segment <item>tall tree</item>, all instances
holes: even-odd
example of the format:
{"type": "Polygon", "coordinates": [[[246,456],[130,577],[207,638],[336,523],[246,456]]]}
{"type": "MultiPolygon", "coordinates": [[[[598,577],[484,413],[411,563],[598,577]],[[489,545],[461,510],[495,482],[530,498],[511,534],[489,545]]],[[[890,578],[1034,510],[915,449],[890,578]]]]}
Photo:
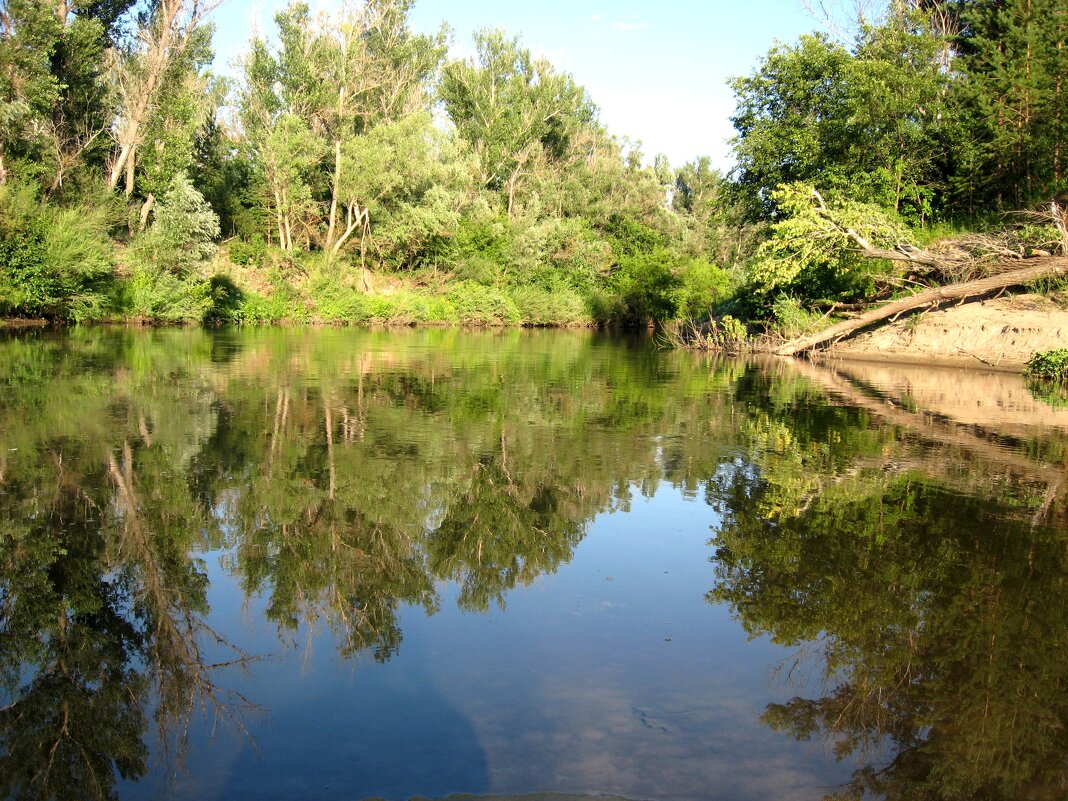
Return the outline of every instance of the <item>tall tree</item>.
{"type": "Polygon", "coordinates": [[[979,168],[990,175],[991,200],[1016,207],[1046,199],[1065,188],[1065,161],[1068,144],[1068,105],[1065,101],[1065,76],[1068,72],[1068,9],[1058,0],[958,0],[961,28],[958,45],[982,145],[979,168]]]}
{"type": "Polygon", "coordinates": [[[209,34],[202,26],[206,16],[220,4],[223,0],[161,0],[140,16],[138,29],[131,42],[116,52],[111,72],[117,99],[116,121],[112,129],[114,149],[107,166],[107,185],[114,190],[122,182],[125,195],[129,198],[134,192],[137,163],[141,147],[148,139],[148,128],[167,116],[170,109],[167,96],[188,79],[190,68],[195,74],[205,62],[209,34]]]}
{"type": "Polygon", "coordinates": [[[482,185],[505,195],[508,215],[513,217],[517,191],[539,162],[562,160],[567,156],[580,130],[593,124],[596,118],[596,109],[583,88],[577,85],[569,75],[556,73],[546,60],[532,58],[530,51],[520,46],[517,38],[508,39],[501,31],[483,30],[475,33],[477,56],[469,60],[455,60],[445,67],[440,90],[448,115],[462,138],[469,143],[479,159],[482,185]]]}
{"type": "Polygon", "coordinates": [[[801,182],[818,183],[822,188],[847,189],[855,199],[882,204],[922,221],[930,215],[941,180],[939,155],[943,148],[939,134],[949,121],[945,110],[954,85],[946,68],[946,36],[929,11],[913,10],[896,3],[882,24],[862,26],[860,37],[852,51],[819,35],[803,36],[796,46],[775,45],[754,74],[732,81],[739,107],[733,119],[736,130],[737,179],[754,215],[775,211],[772,194],[780,185],[801,182]]]}
{"type": "Polygon", "coordinates": [[[444,54],[444,33],[431,37],[414,35],[406,22],[412,4],[407,0],[369,0],[344,5],[334,17],[312,17],[306,4],[295,4],[277,16],[280,46],[275,54],[261,41],[255,42],[246,66],[241,102],[243,120],[252,148],[264,155],[265,200],[277,227],[278,240],[284,249],[294,247],[294,229],[301,217],[304,230],[328,253],[339,253],[369,219],[365,202],[344,191],[356,178],[349,173],[356,140],[379,125],[395,123],[428,107],[427,87],[444,54]],[[276,133],[281,126],[287,133],[281,138],[276,133]],[[294,162],[297,152],[305,155],[294,162]]]}

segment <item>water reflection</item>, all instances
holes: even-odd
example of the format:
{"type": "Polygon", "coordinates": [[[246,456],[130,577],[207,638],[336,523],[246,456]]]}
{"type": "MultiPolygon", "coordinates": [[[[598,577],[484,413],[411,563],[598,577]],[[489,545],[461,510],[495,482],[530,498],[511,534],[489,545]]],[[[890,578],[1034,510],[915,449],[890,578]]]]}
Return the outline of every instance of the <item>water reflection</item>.
{"type": "MultiPolygon", "coordinates": [[[[806,365],[715,362],[571,333],[136,332],[95,330],[62,336],[23,333],[0,342],[0,797],[111,798],[163,759],[180,759],[202,714],[240,728],[258,699],[240,695],[240,671],[261,668],[211,617],[208,553],[223,553],[222,570],[291,646],[306,631],[327,629],[343,661],[364,653],[384,663],[404,650],[403,611],[414,607],[432,615],[447,602],[472,613],[503,610],[513,592],[570,564],[594,521],[670,484],[682,497],[702,497],[722,515],[713,532],[714,582],[708,600],[730,606],[747,631],[804,651],[798,667],[818,671],[829,689],[766,706],[765,723],[799,738],[825,737],[858,765],[846,793],[908,798],[1061,798],[1066,788],[1066,616],[1065,436],[1044,413],[1015,410],[1011,426],[1001,427],[985,407],[980,418],[917,390],[924,382],[806,365]]],[[[617,726],[689,733],[724,712],[676,720],[613,695],[617,726]]],[[[680,797],[701,791],[614,781],[590,751],[599,786],[515,788],[593,790],[680,797]]],[[[653,776],[687,772],[701,786],[700,753],[681,753],[674,739],[653,776]]],[[[472,738],[450,705],[419,691],[407,704],[472,738]]],[[[553,693],[576,710],[593,702],[577,676],[553,693]]],[[[466,747],[441,773],[469,761],[472,775],[488,776],[486,757],[466,747]]],[[[451,789],[498,790],[487,777],[462,788],[450,772],[451,789]]],[[[819,797],[815,784],[790,797],[819,797]]]]}
{"type": "MultiPolygon", "coordinates": [[[[769,725],[801,739],[828,737],[839,757],[856,756],[861,763],[848,787],[832,797],[974,799],[1063,798],[1068,788],[1065,685],[1068,680],[1068,553],[1064,519],[1063,473],[1058,465],[1023,457],[1024,443],[1009,449],[981,425],[933,416],[927,408],[905,409],[902,399],[885,397],[856,379],[856,365],[839,372],[802,368],[836,405],[821,405],[819,417],[882,417],[883,427],[853,425],[845,442],[840,425],[813,425],[782,415],[755,416],[751,460],[734,465],[709,486],[709,500],[724,509],[725,519],[715,536],[717,584],[709,600],[730,603],[748,631],[799,649],[791,670],[815,667],[827,684],[824,694],[769,705],[762,719],[769,725]]],[[[1049,458],[1063,461],[1062,442],[1056,438],[1033,444],[1049,458]]]]}

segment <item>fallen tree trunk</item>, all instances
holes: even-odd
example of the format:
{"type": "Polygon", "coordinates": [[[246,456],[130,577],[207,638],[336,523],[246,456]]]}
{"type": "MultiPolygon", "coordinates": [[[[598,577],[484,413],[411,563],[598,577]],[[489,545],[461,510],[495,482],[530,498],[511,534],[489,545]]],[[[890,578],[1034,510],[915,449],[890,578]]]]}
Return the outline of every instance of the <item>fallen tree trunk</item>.
{"type": "Polygon", "coordinates": [[[954,300],[962,301],[990,295],[1009,288],[1026,285],[1045,278],[1068,274],[1068,257],[1041,257],[1022,260],[1018,263],[1029,265],[982,278],[957,284],[938,287],[890,303],[851,319],[840,322],[818,333],[793,339],[775,350],[776,355],[792,356],[821,347],[829,346],[875,325],[925,307],[935,307],[954,300]]]}

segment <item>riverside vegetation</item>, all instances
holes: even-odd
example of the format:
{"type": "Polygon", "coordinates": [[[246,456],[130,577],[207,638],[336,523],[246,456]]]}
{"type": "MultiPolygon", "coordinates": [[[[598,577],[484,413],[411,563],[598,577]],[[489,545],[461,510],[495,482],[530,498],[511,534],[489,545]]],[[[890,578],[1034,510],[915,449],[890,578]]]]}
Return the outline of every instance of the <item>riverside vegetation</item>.
{"type": "Polygon", "coordinates": [[[162,323],[446,323],[485,325],[634,324],[713,316],[718,330],[738,339],[763,326],[788,337],[808,333],[830,314],[927,286],[964,281],[1001,270],[1007,262],[1054,256],[1068,241],[1055,199],[1068,191],[1068,10],[1060,0],[896,0],[845,35],[808,34],[792,44],[776,43],[750,74],[735,79],[734,170],[723,175],[706,156],[677,167],[658,155],[649,167],[638,145],[606,132],[585,89],[501,31],[478,32],[472,59],[447,59],[448,30],[427,36],[411,31],[409,0],[353,0],[327,16],[295,2],[279,14],[271,38],[254,38],[234,79],[213,74],[210,13],[219,0],[3,1],[0,30],[0,315],[76,321],[120,319],[162,323]]]}

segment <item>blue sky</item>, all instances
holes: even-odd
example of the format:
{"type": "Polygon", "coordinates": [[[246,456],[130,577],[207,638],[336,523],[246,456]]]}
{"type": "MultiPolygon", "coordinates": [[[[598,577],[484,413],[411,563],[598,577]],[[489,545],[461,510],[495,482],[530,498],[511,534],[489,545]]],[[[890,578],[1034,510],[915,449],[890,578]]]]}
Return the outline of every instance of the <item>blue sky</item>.
{"type": "MultiPolygon", "coordinates": [[[[417,0],[410,21],[419,32],[435,32],[444,21],[453,29],[452,56],[473,55],[472,32],[479,27],[498,27],[520,36],[523,44],[575,78],[587,90],[601,111],[601,120],[614,135],[642,141],[647,162],[663,151],[676,166],[699,155],[710,155],[717,166],[728,167],[733,96],[726,83],[729,77],[749,73],[776,39],[789,42],[818,24],[802,10],[801,0],[662,0],[658,3],[635,0],[463,0],[417,0]]],[[[217,61],[225,64],[238,56],[255,25],[265,33],[273,32],[273,14],[285,5],[286,0],[229,0],[215,13],[217,61]]],[[[309,0],[313,8],[330,8],[330,0],[309,0]]]]}

